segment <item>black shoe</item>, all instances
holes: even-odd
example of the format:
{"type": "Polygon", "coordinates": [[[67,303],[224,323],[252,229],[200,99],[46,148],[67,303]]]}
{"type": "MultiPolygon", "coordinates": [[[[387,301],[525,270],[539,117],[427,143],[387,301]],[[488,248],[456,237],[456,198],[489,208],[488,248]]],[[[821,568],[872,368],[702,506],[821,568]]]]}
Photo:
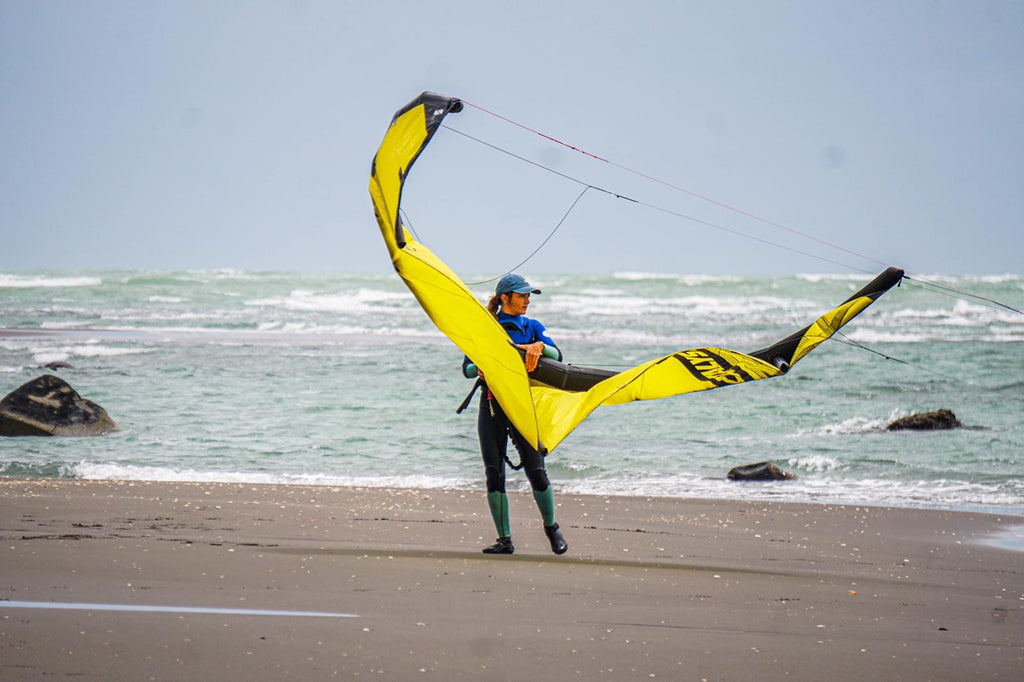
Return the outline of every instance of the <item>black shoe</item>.
{"type": "Polygon", "coordinates": [[[496,543],[493,545],[485,548],[481,551],[486,554],[506,554],[510,555],[514,553],[514,547],[510,537],[503,538],[498,538],[496,543]]]}
{"type": "Polygon", "coordinates": [[[561,532],[557,523],[553,525],[544,527],[545,532],[550,542],[552,551],[556,554],[560,555],[566,553],[568,546],[561,532]]]}

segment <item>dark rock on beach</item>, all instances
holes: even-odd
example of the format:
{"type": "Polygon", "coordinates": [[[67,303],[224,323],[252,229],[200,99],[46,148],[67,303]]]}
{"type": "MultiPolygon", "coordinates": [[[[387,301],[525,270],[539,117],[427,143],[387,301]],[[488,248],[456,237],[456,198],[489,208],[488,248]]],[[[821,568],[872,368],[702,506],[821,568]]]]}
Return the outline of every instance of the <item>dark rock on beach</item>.
{"type": "Polygon", "coordinates": [[[789,480],[796,479],[795,475],[780,469],[773,462],[762,462],[736,467],[730,470],[727,475],[727,479],[742,481],[789,480]]]}
{"type": "Polygon", "coordinates": [[[100,435],[119,429],[102,407],[82,397],[67,383],[55,375],[43,375],[26,383],[0,400],[0,436],[89,436],[100,435]]]}
{"type": "Polygon", "coordinates": [[[959,428],[961,423],[952,411],[946,408],[931,412],[919,413],[898,419],[889,424],[887,429],[891,431],[898,430],[937,430],[959,428]]]}

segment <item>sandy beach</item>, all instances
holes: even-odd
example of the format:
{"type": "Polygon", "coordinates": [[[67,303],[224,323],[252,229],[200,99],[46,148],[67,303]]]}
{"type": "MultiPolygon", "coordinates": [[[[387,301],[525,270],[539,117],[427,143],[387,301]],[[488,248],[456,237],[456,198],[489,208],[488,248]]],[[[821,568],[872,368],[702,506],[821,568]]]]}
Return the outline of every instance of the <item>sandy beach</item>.
{"type": "Polygon", "coordinates": [[[508,680],[606,679],[733,680],[1018,680],[1024,675],[1024,553],[987,542],[1023,519],[962,512],[746,502],[558,495],[559,519],[571,548],[565,556],[551,555],[530,494],[512,494],[514,556],[489,557],[479,552],[494,536],[483,493],[471,491],[7,479],[0,482],[3,594],[0,604],[0,680],[71,678],[104,680],[453,679],[508,680]]]}

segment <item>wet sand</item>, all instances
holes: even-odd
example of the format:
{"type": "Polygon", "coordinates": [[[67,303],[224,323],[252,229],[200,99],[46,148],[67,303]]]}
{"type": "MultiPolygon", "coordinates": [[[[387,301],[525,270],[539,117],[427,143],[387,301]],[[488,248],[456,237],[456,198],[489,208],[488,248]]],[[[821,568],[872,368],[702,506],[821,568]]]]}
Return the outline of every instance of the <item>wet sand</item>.
{"type": "Polygon", "coordinates": [[[940,511],[752,502],[557,495],[559,520],[571,548],[564,557],[551,554],[530,494],[512,494],[513,556],[488,557],[479,550],[495,538],[483,492],[224,484],[0,480],[0,575],[0,679],[251,680],[362,678],[389,680],[748,680],[1016,680],[1024,678],[1024,553],[983,542],[1024,522],[1021,517],[940,511]]]}

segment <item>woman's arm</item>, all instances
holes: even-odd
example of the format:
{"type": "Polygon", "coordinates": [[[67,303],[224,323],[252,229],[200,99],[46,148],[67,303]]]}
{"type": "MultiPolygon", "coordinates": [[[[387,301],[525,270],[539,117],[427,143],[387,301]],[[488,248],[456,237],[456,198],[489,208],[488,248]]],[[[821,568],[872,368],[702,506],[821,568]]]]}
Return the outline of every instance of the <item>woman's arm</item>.
{"type": "Polygon", "coordinates": [[[516,347],[525,351],[524,361],[527,372],[533,372],[536,368],[540,358],[546,347],[542,341],[537,341],[527,344],[517,344],[516,347]]]}
{"type": "Polygon", "coordinates": [[[556,343],[551,339],[542,323],[536,320],[530,319],[531,335],[534,342],[540,342],[545,345],[541,352],[546,356],[559,361],[562,361],[562,354],[556,343]]]}

